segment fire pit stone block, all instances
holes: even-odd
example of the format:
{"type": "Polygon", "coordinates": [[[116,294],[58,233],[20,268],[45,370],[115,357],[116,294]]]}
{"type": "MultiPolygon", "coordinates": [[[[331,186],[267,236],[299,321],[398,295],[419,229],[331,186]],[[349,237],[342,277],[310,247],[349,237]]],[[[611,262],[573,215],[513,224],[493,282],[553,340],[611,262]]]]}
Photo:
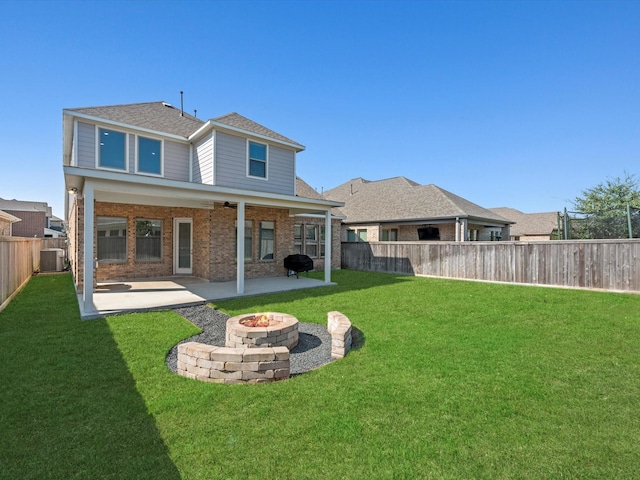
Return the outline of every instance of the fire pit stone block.
{"type": "Polygon", "coordinates": [[[240,347],[219,347],[193,342],[187,342],[178,346],[177,373],[182,376],[207,382],[231,384],[236,383],[262,383],[287,379],[290,375],[290,356],[289,349],[283,346],[275,347],[252,348],[240,347]]]}
{"type": "Polygon", "coordinates": [[[247,348],[266,347],[274,347],[283,346],[293,350],[298,343],[299,338],[298,327],[298,320],[292,315],[276,312],[261,313],[238,315],[227,320],[226,329],[225,345],[228,347],[243,347],[247,348]],[[240,323],[248,319],[250,320],[259,316],[263,316],[268,319],[269,324],[265,326],[248,326],[240,323]]]}

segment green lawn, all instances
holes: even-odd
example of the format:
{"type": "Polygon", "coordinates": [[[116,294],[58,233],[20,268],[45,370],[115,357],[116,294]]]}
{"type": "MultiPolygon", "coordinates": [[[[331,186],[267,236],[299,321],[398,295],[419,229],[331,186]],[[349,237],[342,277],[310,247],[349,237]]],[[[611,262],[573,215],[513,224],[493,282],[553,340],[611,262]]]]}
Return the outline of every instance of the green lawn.
{"type": "Polygon", "coordinates": [[[326,312],[337,309],[348,316],[359,331],[360,344],[346,358],[282,383],[255,385],[222,385],[201,383],[171,374],[163,361],[168,350],[180,340],[199,330],[172,311],[132,314],[81,322],[70,276],[36,276],[0,315],[0,479],[184,478],[189,479],[248,478],[264,479],[475,478],[640,478],[640,296],[431,279],[336,270],[333,277],[339,286],[221,302],[216,307],[230,314],[264,310],[289,312],[305,322],[326,323],[326,312]]]}

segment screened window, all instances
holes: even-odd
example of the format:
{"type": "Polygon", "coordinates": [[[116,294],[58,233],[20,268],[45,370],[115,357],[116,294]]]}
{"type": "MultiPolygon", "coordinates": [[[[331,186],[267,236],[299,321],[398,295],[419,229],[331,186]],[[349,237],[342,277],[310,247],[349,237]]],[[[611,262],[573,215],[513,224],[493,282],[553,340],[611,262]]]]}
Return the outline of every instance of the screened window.
{"type": "Polygon", "coordinates": [[[302,236],[303,226],[299,224],[295,224],[297,225],[294,225],[294,241],[295,253],[301,254],[305,253],[303,251],[303,238],[302,236]]]}
{"type": "Polygon", "coordinates": [[[305,231],[305,254],[311,257],[318,257],[318,226],[314,225],[307,225],[305,231]]]}
{"type": "Polygon", "coordinates": [[[136,261],[162,261],[162,220],[138,219],[136,221],[136,261]]]}
{"type": "Polygon", "coordinates": [[[97,237],[97,257],[98,261],[117,263],[126,261],[127,255],[127,246],[126,242],[127,230],[127,222],[126,218],[112,217],[97,217],[96,221],[97,237]]]}
{"type": "Polygon", "coordinates": [[[367,242],[367,230],[365,229],[358,229],[357,232],[358,241],[363,242],[367,242]]]}
{"type": "Polygon", "coordinates": [[[126,137],[125,133],[99,128],[99,165],[100,167],[126,170],[126,163],[125,158],[126,154],[125,141],[126,137]]]}
{"type": "Polygon", "coordinates": [[[353,230],[348,230],[347,233],[347,241],[350,242],[355,242],[357,241],[356,232],[353,230]]]}
{"type": "Polygon", "coordinates": [[[267,178],[267,145],[257,143],[253,142],[249,142],[249,163],[248,168],[249,176],[264,178],[267,178]]]}
{"type": "MultiPolygon", "coordinates": [[[[252,256],[252,240],[253,236],[252,231],[252,221],[245,221],[244,242],[244,255],[245,261],[251,261],[253,257],[252,256]]],[[[237,261],[237,221],[236,223],[236,231],[235,240],[236,238],[235,244],[236,248],[235,249],[235,257],[237,261]]]]}
{"type": "Polygon", "coordinates": [[[161,141],[144,137],[138,137],[138,172],[160,175],[162,172],[162,145],[161,141]]]}
{"type": "Polygon", "coordinates": [[[295,253],[304,254],[315,258],[324,256],[325,227],[316,225],[306,224],[296,224],[294,227],[294,239],[295,253]]]}
{"type": "Polygon", "coordinates": [[[274,250],[275,230],[275,226],[274,222],[260,222],[260,232],[259,255],[260,260],[270,260],[274,259],[274,250]]]}
{"type": "Polygon", "coordinates": [[[382,234],[382,241],[397,241],[398,237],[398,229],[383,229],[382,234]]]}

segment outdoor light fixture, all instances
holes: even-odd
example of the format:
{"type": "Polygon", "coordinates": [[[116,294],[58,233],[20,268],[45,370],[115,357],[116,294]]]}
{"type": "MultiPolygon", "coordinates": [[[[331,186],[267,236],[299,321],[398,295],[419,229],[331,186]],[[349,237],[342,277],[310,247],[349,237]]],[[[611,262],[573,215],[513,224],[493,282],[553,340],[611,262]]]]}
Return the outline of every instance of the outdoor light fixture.
{"type": "Polygon", "coordinates": [[[233,209],[237,208],[237,205],[232,205],[227,201],[225,201],[224,204],[224,208],[235,208],[233,209]]]}
{"type": "Polygon", "coordinates": [[[76,187],[72,187],[68,189],[68,193],[71,194],[77,194],[78,190],[76,187]]]}

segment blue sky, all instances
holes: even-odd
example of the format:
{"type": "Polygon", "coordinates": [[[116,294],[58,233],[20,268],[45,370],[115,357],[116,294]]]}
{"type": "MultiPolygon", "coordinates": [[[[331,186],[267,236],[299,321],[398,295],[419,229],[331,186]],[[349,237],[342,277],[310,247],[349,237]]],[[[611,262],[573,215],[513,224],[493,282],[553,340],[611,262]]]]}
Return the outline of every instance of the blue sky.
{"type": "Polygon", "coordinates": [[[564,209],[583,191],[607,179],[640,172],[640,1],[479,1],[52,1],[0,1],[0,163],[0,198],[48,202],[57,216],[63,217],[64,189],[62,170],[62,109],[67,108],[165,100],[179,107],[182,89],[185,110],[205,119],[236,111],[308,147],[298,156],[297,173],[320,192],[360,176],[372,181],[401,175],[423,184],[435,184],[484,207],[509,206],[529,213],[564,209]]]}

